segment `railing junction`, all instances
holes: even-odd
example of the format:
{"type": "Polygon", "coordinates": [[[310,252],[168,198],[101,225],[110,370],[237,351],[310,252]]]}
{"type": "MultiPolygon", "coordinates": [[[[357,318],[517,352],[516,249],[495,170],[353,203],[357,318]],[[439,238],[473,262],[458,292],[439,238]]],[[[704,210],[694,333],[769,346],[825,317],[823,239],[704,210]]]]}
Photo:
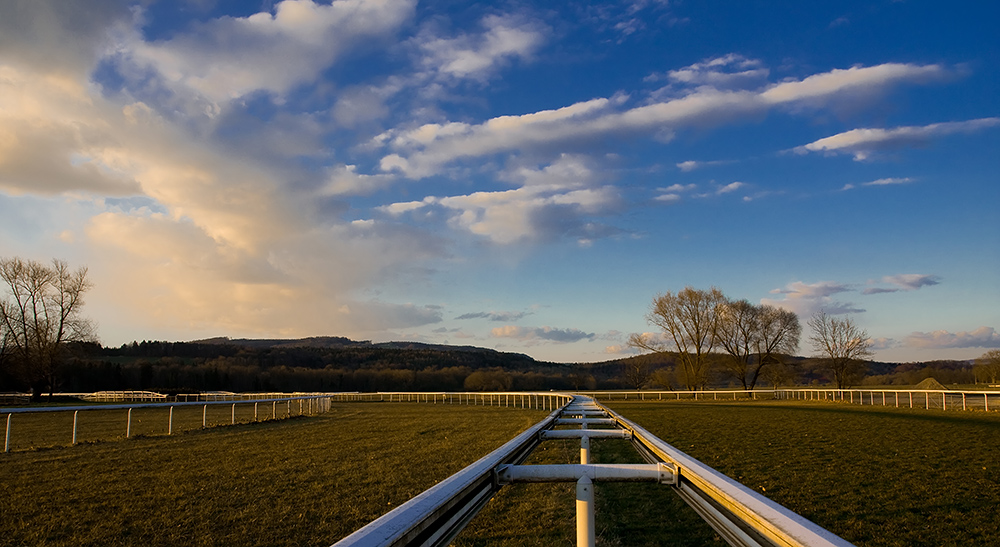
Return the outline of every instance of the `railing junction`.
{"type": "MultiPolygon", "coordinates": [[[[561,407],[533,426],[490,454],[336,543],[335,547],[447,546],[502,486],[523,482],[577,482],[577,547],[595,546],[594,483],[605,481],[643,481],[669,485],[732,546],[843,547],[851,544],[799,515],[751,490],[685,454],[587,396],[563,397],[561,407]],[[629,438],[648,464],[593,465],[589,463],[590,438],[629,438]],[[581,438],[580,465],[521,465],[538,444],[549,438],[581,438]],[[575,429],[553,429],[557,426],[571,426],[575,429]]],[[[355,400],[374,401],[379,394],[356,394],[355,400]]],[[[485,402],[490,398],[471,398],[466,400],[485,402]]],[[[440,402],[436,396],[420,402],[440,402]]]]}

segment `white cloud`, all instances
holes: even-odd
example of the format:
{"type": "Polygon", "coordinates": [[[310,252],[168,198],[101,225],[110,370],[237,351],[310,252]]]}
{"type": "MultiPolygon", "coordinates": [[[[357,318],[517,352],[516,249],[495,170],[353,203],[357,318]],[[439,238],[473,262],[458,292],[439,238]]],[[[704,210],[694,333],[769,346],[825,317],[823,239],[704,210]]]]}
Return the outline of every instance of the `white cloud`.
{"type": "Polygon", "coordinates": [[[795,149],[799,153],[816,152],[852,154],[857,162],[868,159],[878,152],[885,150],[924,145],[936,138],[949,135],[963,133],[969,134],[1000,125],[1000,118],[993,117],[957,122],[936,123],[924,126],[906,126],[890,129],[868,128],[855,129],[818,140],[795,149]]]}
{"type": "Polygon", "coordinates": [[[594,333],[587,333],[578,329],[573,328],[567,329],[560,329],[547,326],[541,327],[524,327],[508,325],[491,329],[491,336],[497,338],[510,338],[528,342],[540,340],[561,343],[569,343],[584,340],[594,340],[596,336],[594,333]]]}
{"type": "Polygon", "coordinates": [[[522,115],[495,118],[477,125],[463,123],[429,124],[414,130],[394,131],[379,137],[375,142],[388,142],[396,151],[383,158],[382,169],[387,170],[399,169],[410,178],[423,178],[439,172],[442,166],[461,158],[486,156],[504,151],[551,147],[558,143],[583,142],[598,136],[661,133],[692,126],[708,126],[762,112],[777,106],[804,103],[817,106],[855,94],[875,92],[899,82],[920,81],[943,77],[948,71],[937,65],[886,64],[872,67],[837,70],[775,85],[762,91],[724,91],[702,87],[682,97],[616,111],[628,98],[620,96],[613,99],[602,98],[575,104],[565,108],[522,115]]]}
{"type": "Polygon", "coordinates": [[[127,62],[153,68],[176,93],[191,89],[213,103],[220,104],[257,90],[263,90],[282,95],[299,83],[312,81],[322,69],[330,65],[347,49],[361,40],[390,33],[412,17],[416,2],[412,0],[386,0],[378,2],[359,0],[336,0],[330,4],[319,4],[309,0],[286,0],[276,5],[273,12],[261,12],[245,17],[222,17],[193,27],[189,33],[176,35],[167,40],[148,43],[143,41],[136,31],[121,48],[128,51],[127,62]]]}
{"type": "Polygon", "coordinates": [[[464,35],[454,38],[441,38],[426,36],[417,39],[418,46],[424,53],[423,65],[436,72],[458,78],[483,78],[491,73],[496,67],[516,58],[528,59],[544,41],[547,30],[543,25],[535,22],[526,22],[511,16],[489,15],[480,22],[484,29],[483,35],[464,35]]]}
{"type": "Polygon", "coordinates": [[[593,239],[613,235],[617,231],[592,221],[591,217],[604,215],[619,208],[622,202],[618,189],[610,185],[599,186],[599,177],[591,169],[587,160],[579,156],[563,155],[551,164],[541,168],[521,166],[500,174],[500,178],[522,186],[514,189],[441,197],[429,196],[420,201],[395,203],[379,208],[385,212],[396,215],[430,207],[443,208],[447,213],[449,225],[456,229],[485,237],[496,243],[508,244],[520,241],[567,237],[572,237],[585,244],[593,239]]]}
{"type": "MultiPolygon", "coordinates": [[[[759,60],[748,59],[740,55],[732,53],[722,57],[711,59],[676,70],[669,71],[666,76],[670,81],[681,84],[696,86],[710,86],[714,88],[744,88],[757,85],[763,82],[769,74],[769,70],[763,66],[759,60]]],[[[654,80],[659,78],[654,76],[646,80],[654,80]]]]}
{"type": "Polygon", "coordinates": [[[903,342],[905,346],[928,349],[951,348],[1000,348],[1000,334],[992,327],[982,326],[972,331],[952,333],[944,330],[929,332],[915,332],[908,336],[903,342]]]}

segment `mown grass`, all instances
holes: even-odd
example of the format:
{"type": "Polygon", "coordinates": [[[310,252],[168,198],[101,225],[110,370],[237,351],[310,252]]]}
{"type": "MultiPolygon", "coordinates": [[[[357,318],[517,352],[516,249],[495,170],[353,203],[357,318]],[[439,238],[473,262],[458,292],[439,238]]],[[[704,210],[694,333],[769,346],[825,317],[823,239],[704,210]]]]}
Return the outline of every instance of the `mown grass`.
{"type": "Polygon", "coordinates": [[[1000,415],[994,413],[915,410],[816,403],[759,401],[755,403],[673,402],[648,403],[614,402],[611,407],[683,451],[859,546],[1000,545],[1000,462],[996,456],[1000,441],[1000,415]]]}
{"type": "MultiPolygon", "coordinates": [[[[203,416],[207,427],[237,424],[268,420],[273,414],[277,419],[299,416],[309,411],[308,402],[298,400],[272,404],[236,403],[234,415],[232,404],[187,405],[175,406],[173,411],[172,432],[178,433],[202,428],[203,416]]],[[[61,411],[13,414],[11,420],[11,434],[10,451],[45,448],[69,445],[72,441],[74,411],[61,411]]],[[[82,443],[125,439],[128,429],[128,409],[98,409],[80,411],[77,415],[77,441],[82,443]]],[[[170,408],[165,406],[132,409],[131,436],[166,435],[170,429],[170,408]]],[[[6,427],[7,414],[0,412],[3,421],[0,427],[6,427]]]]}
{"type": "Polygon", "coordinates": [[[354,404],[334,404],[330,414],[195,431],[171,436],[147,436],[133,439],[0,454],[0,545],[329,545],[494,449],[544,416],[545,412],[486,407],[440,406],[432,409],[422,404],[354,404]]]}

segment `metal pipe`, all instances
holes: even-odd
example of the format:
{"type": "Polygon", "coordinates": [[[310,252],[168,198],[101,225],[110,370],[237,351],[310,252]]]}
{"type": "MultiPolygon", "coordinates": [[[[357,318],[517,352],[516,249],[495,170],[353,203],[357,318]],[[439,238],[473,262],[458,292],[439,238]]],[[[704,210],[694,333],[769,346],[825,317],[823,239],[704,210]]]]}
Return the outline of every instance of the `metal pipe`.
{"type": "Polygon", "coordinates": [[[174,408],[172,405],[169,409],[168,428],[168,435],[172,435],[172,427],[174,408]]]}
{"type": "Polygon", "coordinates": [[[77,444],[77,435],[78,411],[74,411],[73,419],[72,444],[73,445],[77,444]]]}
{"type": "Polygon", "coordinates": [[[594,499],[593,481],[584,474],[577,482],[576,512],[577,524],[577,547],[595,547],[596,541],[594,499]]]}
{"type": "Polygon", "coordinates": [[[674,484],[676,480],[675,466],[661,462],[653,464],[584,464],[540,465],[501,465],[497,471],[498,481],[502,484],[534,482],[574,482],[585,476],[595,482],[658,482],[664,484],[674,484]]]}
{"type": "Polygon", "coordinates": [[[580,438],[585,436],[593,438],[607,438],[630,439],[632,436],[631,431],[618,429],[567,429],[565,430],[546,430],[541,432],[541,439],[557,439],[580,438]]]}
{"type": "Polygon", "coordinates": [[[131,426],[132,409],[130,407],[128,410],[127,423],[127,425],[126,438],[130,438],[131,426]]]}
{"type": "Polygon", "coordinates": [[[8,413],[8,417],[6,421],[5,449],[5,452],[9,452],[11,431],[11,422],[12,414],[8,413]]]}

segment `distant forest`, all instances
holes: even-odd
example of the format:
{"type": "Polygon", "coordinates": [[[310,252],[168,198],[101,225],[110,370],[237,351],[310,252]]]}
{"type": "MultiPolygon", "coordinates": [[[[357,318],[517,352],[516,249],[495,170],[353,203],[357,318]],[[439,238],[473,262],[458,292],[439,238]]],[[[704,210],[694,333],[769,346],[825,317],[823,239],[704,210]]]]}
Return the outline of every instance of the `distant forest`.
{"type": "MultiPolygon", "coordinates": [[[[103,390],[149,390],[169,394],[214,391],[254,392],[271,391],[451,391],[642,389],[679,389],[674,371],[675,355],[668,353],[649,354],[597,363],[566,364],[537,361],[526,355],[472,347],[431,345],[405,342],[372,344],[332,336],[297,340],[232,340],[224,338],[192,342],[142,341],[115,348],[92,344],[77,344],[59,372],[57,392],[89,392],[103,390]]],[[[965,360],[902,364],[869,362],[866,375],[858,378],[854,385],[913,385],[930,376],[945,384],[975,384],[971,363],[965,360]]],[[[781,373],[762,385],[829,385],[820,360],[786,356],[781,373]]],[[[710,388],[729,388],[738,386],[721,365],[713,370],[710,388]]]]}

